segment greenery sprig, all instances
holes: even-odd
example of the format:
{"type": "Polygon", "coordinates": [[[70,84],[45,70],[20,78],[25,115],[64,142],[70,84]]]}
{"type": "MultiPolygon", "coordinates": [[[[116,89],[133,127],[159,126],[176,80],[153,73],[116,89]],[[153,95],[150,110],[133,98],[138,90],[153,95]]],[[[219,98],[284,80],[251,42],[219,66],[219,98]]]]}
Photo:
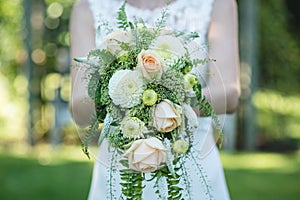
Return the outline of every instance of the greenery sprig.
{"type": "Polygon", "coordinates": [[[125,1],[119,9],[117,13],[118,14],[117,18],[118,22],[117,21],[118,25],[118,28],[125,30],[132,25],[131,24],[129,21],[128,21],[126,12],[125,9],[126,3],[125,1]]]}
{"type": "Polygon", "coordinates": [[[205,195],[211,200],[213,199],[212,191],[211,190],[211,186],[209,184],[209,180],[208,182],[207,176],[203,169],[203,168],[196,159],[194,155],[195,155],[195,152],[191,152],[190,155],[189,155],[194,164],[194,167],[195,165],[197,171],[196,171],[198,175],[201,180],[202,185],[203,184],[205,191],[205,195]]]}
{"type": "Polygon", "coordinates": [[[88,148],[94,136],[97,135],[97,134],[99,130],[99,121],[96,115],[95,114],[91,116],[91,124],[85,134],[82,139],[82,149],[85,155],[90,159],[90,156],[88,148]]]}
{"type": "Polygon", "coordinates": [[[142,174],[143,173],[138,172],[128,169],[122,169],[124,170],[120,170],[120,177],[122,181],[120,184],[121,184],[122,188],[122,194],[125,196],[126,200],[142,200],[142,196],[143,192],[142,191],[144,187],[143,184],[144,178],[142,174]]]}
{"type": "Polygon", "coordinates": [[[168,200],[183,200],[182,193],[180,192],[184,189],[178,185],[180,181],[181,176],[177,173],[180,171],[180,165],[177,165],[179,160],[179,158],[173,161],[173,165],[175,166],[175,173],[171,173],[168,168],[169,167],[165,167],[160,170],[161,174],[166,177],[168,192],[168,200]]]}

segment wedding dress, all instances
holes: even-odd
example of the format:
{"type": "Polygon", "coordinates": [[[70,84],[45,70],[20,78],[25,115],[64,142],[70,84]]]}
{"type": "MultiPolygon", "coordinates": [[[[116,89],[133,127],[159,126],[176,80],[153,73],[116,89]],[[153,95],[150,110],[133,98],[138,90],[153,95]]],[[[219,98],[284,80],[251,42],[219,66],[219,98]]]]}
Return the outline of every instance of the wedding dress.
{"type": "MultiPolygon", "coordinates": [[[[213,137],[212,122],[210,117],[198,117],[199,127],[194,139],[193,149],[194,159],[186,159],[185,162],[191,187],[190,192],[193,200],[208,199],[225,200],[230,199],[218,150],[213,137]],[[196,159],[197,164],[193,163],[196,159]]],[[[192,32],[196,31],[199,35],[197,43],[202,44],[207,44],[207,37],[210,21],[211,12],[214,0],[191,0],[187,1],[181,0],[176,0],[168,5],[168,11],[167,26],[176,30],[192,32]]],[[[95,162],[90,190],[88,200],[98,200],[111,199],[112,194],[108,194],[108,180],[110,171],[110,153],[107,149],[107,142],[103,142],[95,158],[95,162]]],[[[91,10],[93,14],[98,37],[96,39],[96,46],[100,47],[106,30],[99,28],[99,25],[109,23],[112,27],[116,26],[117,10],[122,6],[123,0],[89,0],[91,10]]],[[[161,17],[162,8],[158,8],[153,10],[146,10],[135,7],[127,3],[126,6],[126,11],[129,19],[132,20],[134,16],[141,18],[148,24],[153,25],[157,19],[161,17]]],[[[154,191],[152,182],[145,182],[146,187],[143,193],[143,200],[154,200],[158,198],[154,191]]],[[[115,173],[113,179],[114,188],[113,195],[115,199],[119,199],[121,191],[119,184],[119,178],[117,173],[115,173]]],[[[203,66],[201,70],[196,71],[201,79],[202,85],[206,85],[206,75],[207,67],[203,66]]],[[[186,191],[183,191],[184,197],[187,197],[186,191]]]]}

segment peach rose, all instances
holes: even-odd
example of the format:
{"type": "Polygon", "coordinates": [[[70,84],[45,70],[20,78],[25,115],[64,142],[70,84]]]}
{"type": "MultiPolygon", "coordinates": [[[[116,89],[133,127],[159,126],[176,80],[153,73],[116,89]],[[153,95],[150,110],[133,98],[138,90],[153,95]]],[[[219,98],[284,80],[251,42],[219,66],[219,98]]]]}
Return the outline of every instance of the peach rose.
{"type": "Polygon", "coordinates": [[[160,103],[156,105],[154,112],[154,125],[158,131],[163,132],[169,132],[173,130],[177,127],[181,125],[181,119],[179,111],[173,106],[177,104],[174,104],[170,101],[166,99],[165,99],[160,102],[160,103]]]}
{"type": "Polygon", "coordinates": [[[152,172],[158,169],[158,168],[161,164],[162,163],[166,162],[166,152],[167,150],[159,139],[155,138],[156,137],[152,137],[147,139],[142,139],[134,141],[129,149],[125,152],[124,157],[128,157],[128,161],[129,167],[130,168],[136,171],[145,172],[152,172]]]}
{"type": "Polygon", "coordinates": [[[144,78],[149,79],[150,79],[155,75],[157,75],[159,78],[164,71],[165,73],[165,65],[163,60],[155,51],[149,50],[143,50],[139,53],[138,58],[137,70],[138,68],[141,72],[144,78]]]}
{"type": "Polygon", "coordinates": [[[107,35],[106,40],[106,44],[107,48],[112,54],[116,54],[117,52],[118,56],[121,56],[123,55],[127,52],[121,48],[121,43],[131,43],[131,36],[130,32],[129,32],[122,30],[116,30],[118,31],[114,31],[107,35]]]}

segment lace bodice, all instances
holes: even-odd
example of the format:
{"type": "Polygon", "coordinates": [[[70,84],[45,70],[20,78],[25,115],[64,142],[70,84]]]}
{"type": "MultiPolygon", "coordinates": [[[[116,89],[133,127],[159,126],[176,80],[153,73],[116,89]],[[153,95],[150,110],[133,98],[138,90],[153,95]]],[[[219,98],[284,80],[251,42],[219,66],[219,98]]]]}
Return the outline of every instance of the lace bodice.
{"type": "MultiPolygon", "coordinates": [[[[173,29],[180,31],[193,31],[198,32],[203,43],[206,41],[206,37],[208,30],[211,16],[211,12],[214,0],[191,0],[187,1],[183,0],[176,0],[168,5],[168,11],[167,26],[173,29]]],[[[122,0],[89,0],[91,10],[93,14],[95,25],[96,30],[100,24],[108,22],[111,27],[116,27],[116,23],[117,11],[119,9],[123,2],[122,0]]],[[[162,8],[157,8],[153,10],[147,10],[138,8],[126,3],[126,9],[128,17],[132,20],[134,16],[141,18],[149,25],[153,25],[158,18],[160,18],[161,14],[162,8]]]]}
{"type": "MultiPolygon", "coordinates": [[[[170,28],[178,31],[193,32],[197,32],[200,36],[196,41],[200,46],[207,47],[207,36],[211,17],[211,13],[213,5],[214,0],[191,0],[187,1],[183,0],[176,0],[168,5],[167,10],[168,15],[166,25],[170,28]]],[[[107,27],[112,27],[112,29],[117,28],[117,12],[123,3],[123,0],[89,0],[90,8],[93,14],[95,24],[94,22],[95,29],[97,33],[96,40],[96,47],[100,47],[103,42],[103,36],[107,34],[111,30],[107,30],[107,27]]],[[[141,18],[150,26],[154,25],[157,19],[161,18],[161,13],[164,8],[157,8],[153,10],[148,10],[135,7],[127,3],[126,6],[126,11],[128,18],[132,21],[134,17],[141,18]]],[[[201,81],[203,85],[202,86],[206,85],[206,81],[207,67],[205,66],[198,69],[200,70],[195,71],[201,81]]]]}

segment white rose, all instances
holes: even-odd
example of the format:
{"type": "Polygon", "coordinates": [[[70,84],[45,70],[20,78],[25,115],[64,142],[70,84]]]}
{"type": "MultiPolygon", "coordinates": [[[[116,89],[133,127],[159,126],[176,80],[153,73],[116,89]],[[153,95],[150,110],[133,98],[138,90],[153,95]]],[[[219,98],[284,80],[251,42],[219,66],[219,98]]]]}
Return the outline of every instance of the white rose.
{"type": "Polygon", "coordinates": [[[147,139],[142,139],[134,141],[129,149],[125,152],[124,157],[128,157],[128,161],[129,167],[130,168],[136,171],[145,172],[152,172],[158,169],[158,168],[161,164],[162,163],[166,162],[166,152],[167,150],[159,139],[155,138],[156,137],[152,137],[147,139]]]}
{"type": "Polygon", "coordinates": [[[161,36],[166,35],[170,35],[174,36],[175,34],[175,33],[171,28],[167,27],[162,27],[164,28],[161,28],[159,36],[160,35],[161,36]]]}
{"type": "Polygon", "coordinates": [[[144,78],[149,79],[153,78],[154,75],[157,75],[159,78],[164,71],[165,73],[165,65],[163,60],[155,51],[149,50],[142,50],[138,55],[138,60],[137,69],[140,70],[144,78]]]}
{"type": "Polygon", "coordinates": [[[106,44],[107,48],[112,54],[116,54],[117,52],[118,56],[121,56],[123,55],[127,52],[121,48],[121,44],[123,43],[127,43],[130,44],[132,39],[131,40],[131,36],[130,32],[129,32],[122,30],[117,30],[107,35],[106,40],[106,44]]]}
{"type": "Polygon", "coordinates": [[[163,58],[169,60],[173,60],[178,58],[182,56],[186,53],[186,49],[185,49],[183,44],[181,40],[175,36],[166,34],[167,35],[161,35],[156,38],[150,48],[158,52],[159,55],[163,58]]]}
{"type": "Polygon", "coordinates": [[[160,103],[156,105],[154,112],[154,128],[155,126],[157,130],[161,132],[169,132],[173,130],[177,127],[181,125],[181,119],[179,111],[175,108],[173,103],[170,101],[166,99],[165,99],[160,102],[160,103]]]}

